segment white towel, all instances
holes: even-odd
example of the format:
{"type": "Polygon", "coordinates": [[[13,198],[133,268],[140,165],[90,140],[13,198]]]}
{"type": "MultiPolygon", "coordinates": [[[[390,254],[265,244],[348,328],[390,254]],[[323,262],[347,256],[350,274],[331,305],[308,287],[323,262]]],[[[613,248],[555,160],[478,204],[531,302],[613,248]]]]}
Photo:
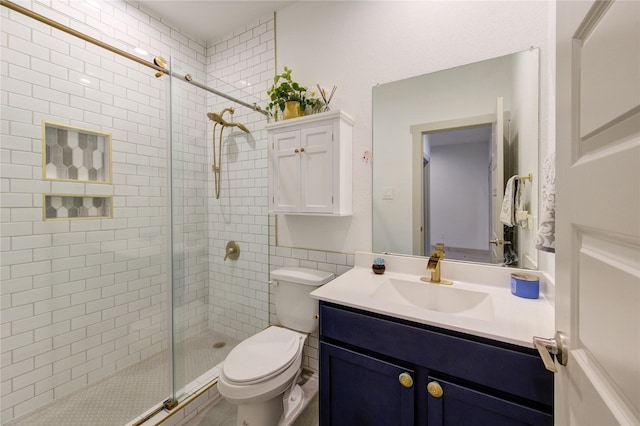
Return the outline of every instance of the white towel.
{"type": "Polygon", "coordinates": [[[522,193],[523,191],[524,181],[516,179],[515,186],[516,184],[516,192],[514,206],[515,204],[515,221],[521,228],[526,229],[528,215],[528,211],[524,210],[524,202],[522,193]]]}
{"type": "Polygon", "coordinates": [[[515,222],[514,218],[515,214],[515,202],[514,197],[517,185],[517,181],[516,176],[512,176],[507,182],[500,215],[500,219],[503,224],[509,227],[513,227],[515,222]]]}
{"type": "Polygon", "coordinates": [[[544,180],[542,190],[542,206],[541,217],[538,232],[536,246],[538,250],[555,253],[555,152],[548,154],[543,167],[544,180]]]}

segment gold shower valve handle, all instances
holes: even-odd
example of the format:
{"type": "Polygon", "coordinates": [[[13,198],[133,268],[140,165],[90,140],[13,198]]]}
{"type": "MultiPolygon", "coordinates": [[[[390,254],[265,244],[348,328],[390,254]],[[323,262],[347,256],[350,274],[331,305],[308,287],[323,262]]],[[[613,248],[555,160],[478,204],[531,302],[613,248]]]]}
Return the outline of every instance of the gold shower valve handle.
{"type": "Polygon", "coordinates": [[[228,258],[232,260],[236,260],[239,258],[240,252],[240,248],[239,244],[235,241],[229,241],[226,246],[226,253],[224,259],[225,262],[228,258]]]}
{"type": "Polygon", "coordinates": [[[428,383],[427,388],[428,393],[432,396],[436,398],[441,398],[443,395],[443,390],[440,384],[436,381],[433,381],[428,383]]]}
{"type": "Polygon", "coordinates": [[[406,388],[411,388],[413,385],[413,380],[410,374],[406,372],[402,372],[398,377],[400,384],[406,388]]]}

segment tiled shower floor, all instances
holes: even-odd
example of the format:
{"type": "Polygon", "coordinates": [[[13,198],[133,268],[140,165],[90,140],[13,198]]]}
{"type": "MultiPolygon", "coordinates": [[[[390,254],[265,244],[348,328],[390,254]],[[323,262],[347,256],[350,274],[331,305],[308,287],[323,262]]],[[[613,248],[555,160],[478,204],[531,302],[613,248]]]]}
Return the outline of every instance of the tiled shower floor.
{"type": "MultiPolygon", "coordinates": [[[[169,398],[170,381],[167,351],[162,353],[152,356],[78,392],[67,396],[29,414],[5,424],[9,426],[50,426],[54,425],[77,426],[123,426],[153,406],[169,398]]],[[[184,359],[177,367],[177,371],[184,371],[186,377],[196,377],[221,363],[239,341],[209,330],[207,330],[186,340],[180,351],[184,355],[184,359]],[[222,348],[213,348],[215,342],[227,342],[222,348]]]]}

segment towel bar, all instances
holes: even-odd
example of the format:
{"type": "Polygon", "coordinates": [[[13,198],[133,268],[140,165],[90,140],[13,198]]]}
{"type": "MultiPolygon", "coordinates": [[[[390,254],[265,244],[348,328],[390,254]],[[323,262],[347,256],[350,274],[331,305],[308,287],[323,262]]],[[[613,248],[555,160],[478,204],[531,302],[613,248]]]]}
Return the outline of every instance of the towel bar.
{"type": "Polygon", "coordinates": [[[521,181],[525,181],[528,180],[531,182],[533,182],[533,175],[534,174],[530,173],[526,176],[516,176],[516,179],[521,181]]]}

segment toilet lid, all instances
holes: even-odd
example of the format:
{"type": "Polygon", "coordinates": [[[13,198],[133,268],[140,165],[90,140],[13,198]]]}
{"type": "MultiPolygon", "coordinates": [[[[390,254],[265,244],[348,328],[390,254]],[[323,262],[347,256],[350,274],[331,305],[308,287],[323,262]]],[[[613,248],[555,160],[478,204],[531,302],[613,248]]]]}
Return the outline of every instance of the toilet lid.
{"type": "Polygon", "coordinates": [[[224,374],[229,380],[240,383],[244,383],[265,380],[287,368],[293,363],[304,341],[299,333],[282,327],[272,326],[239,343],[227,356],[222,367],[224,374]]]}

